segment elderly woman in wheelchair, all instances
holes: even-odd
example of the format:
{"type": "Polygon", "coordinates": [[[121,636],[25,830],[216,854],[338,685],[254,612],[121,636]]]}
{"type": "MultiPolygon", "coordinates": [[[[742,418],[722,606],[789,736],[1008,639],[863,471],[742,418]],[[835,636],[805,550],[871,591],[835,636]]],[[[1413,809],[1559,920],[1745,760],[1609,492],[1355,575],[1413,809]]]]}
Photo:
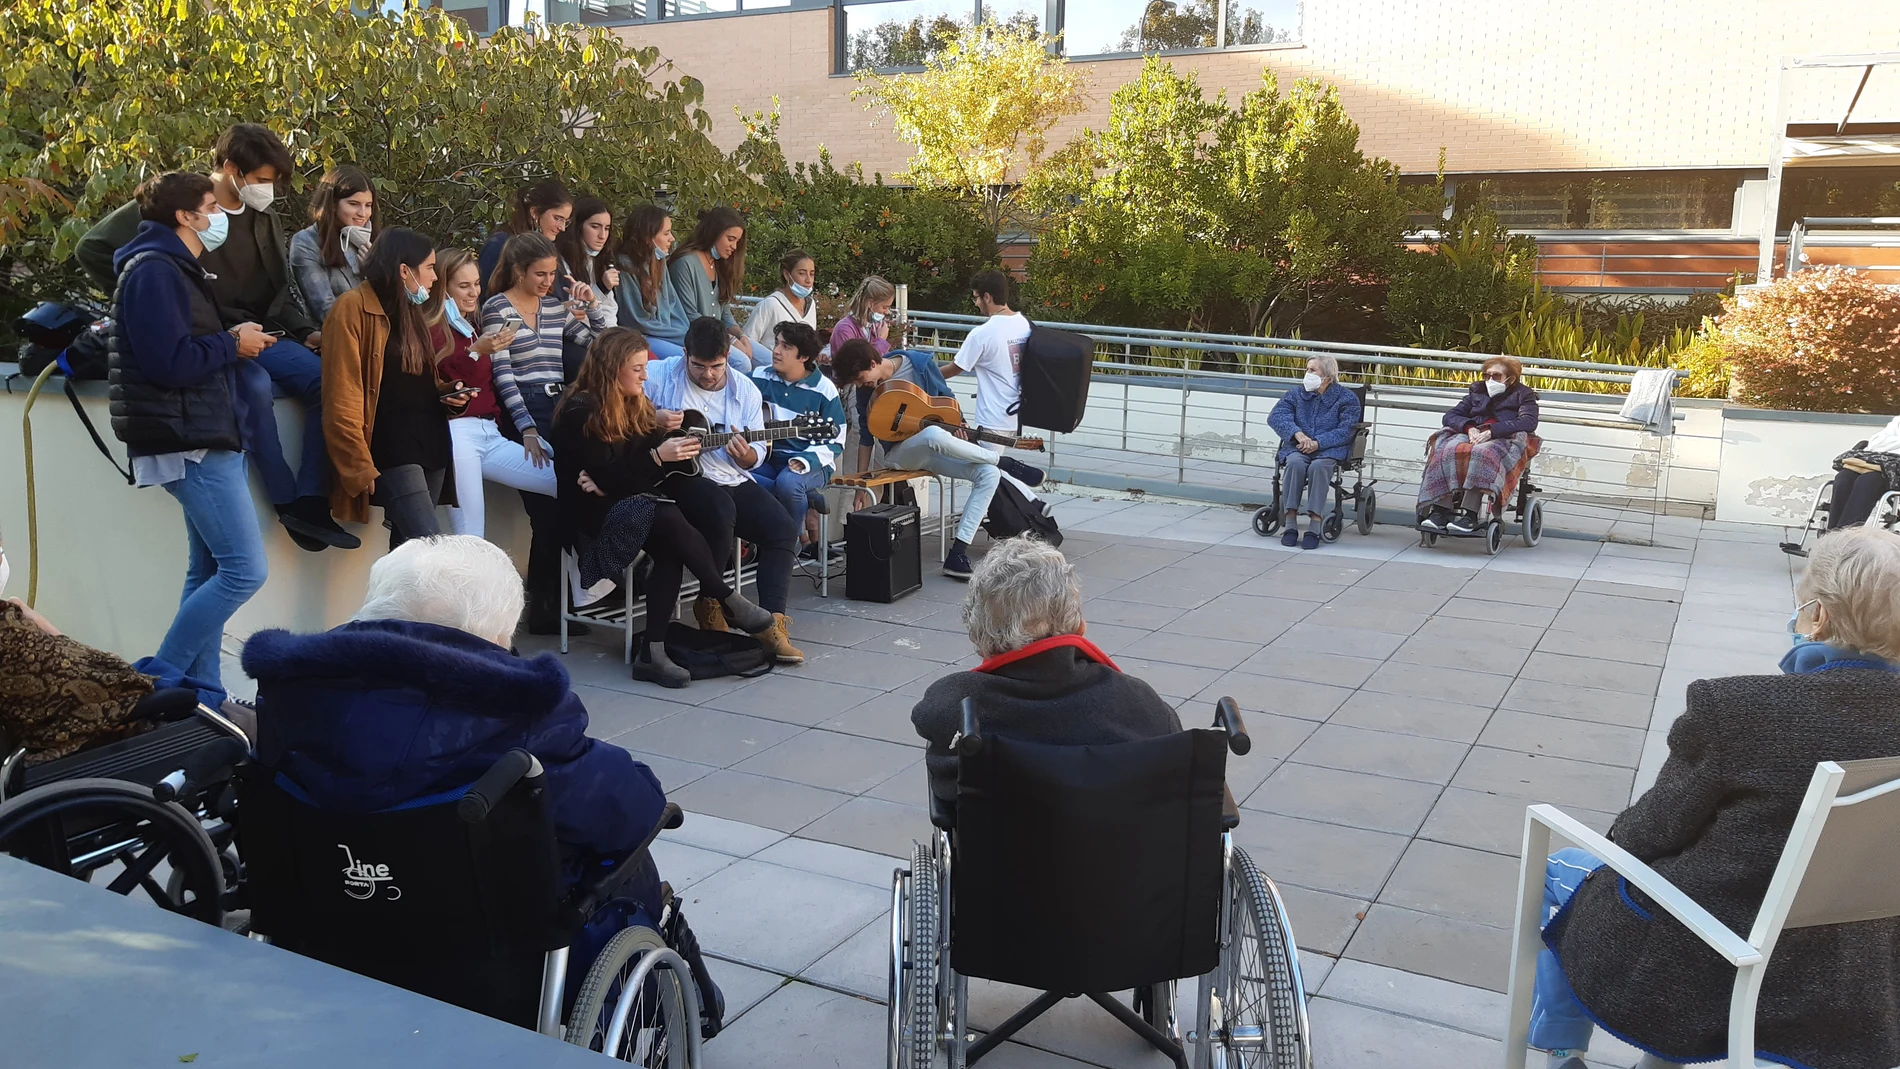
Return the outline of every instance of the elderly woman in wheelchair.
{"type": "Polygon", "coordinates": [[[913,712],[913,724],[927,741],[934,835],[894,877],[886,1066],[962,1068],[977,1061],[1064,998],[1087,996],[1180,1067],[1253,1064],[1310,1069],[1311,1056],[1295,942],[1276,889],[1227,834],[1239,817],[1224,781],[1226,755],[1251,746],[1232,699],[1218,702],[1214,730],[1181,730],[1177,715],[1148,685],[1125,676],[1082,635],[1081,596],[1070,567],[1057,550],[1024,538],[998,542],[976,567],[963,612],[984,664],[933,683],[913,712]],[[970,976],[1041,989],[1045,993],[979,1039],[969,1033],[967,983],[970,976]],[[1192,1030],[1184,1034],[1175,1017],[1176,981],[1197,977],[1192,1030]]]}
{"type": "Polygon", "coordinates": [[[1290,389],[1269,413],[1268,422],[1280,439],[1277,455],[1276,507],[1285,515],[1270,517],[1284,524],[1283,546],[1318,549],[1325,526],[1327,493],[1342,463],[1351,455],[1363,410],[1359,394],[1340,383],[1338,361],[1327,354],[1310,358],[1301,386],[1290,389]],[[1303,498],[1309,526],[1303,539],[1297,526],[1303,498]]]}
{"type": "Polygon", "coordinates": [[[1522,363],[1509,356],[1492,356],[1483,362],[1479,378],[1443,419],[1443,428],[1429,439],[1417,505],[1422,542],[1429,544],[1439,536],[1486,537],[1489,550],[1495,554],[1501,541],[1502,518],[1516,489],[1515,507],[1524,544],[1535,545],[1542,533],[1542,503],[1529,496],[1534,490],[1522,477],[1541,444],[1535,434],[1539,421],[1538,394],[1522,381],[1522,363]]]}
{"type": "Polygon", "coordinates": [[[621,748],[587,737],[587,715],[555,656],[519,658],[507,649],[523,606],[522,583],[505,551],[478,537],[440,536],[406,543],[372,566],[366,603],[351,623],[317,635],[262,630],[245,645],[243,666],[260,684],[255,762],[241,773],[239,842],[254,879],[256,929],[291,948],[457,1003],[558,1034],[565,1002],[568,1039],[648,1064],[672,1065],[685,1044],[681,1006],[704,1005],[695,1033],[717,1031],[721,998],[646,850],[664,822],[679,822],[654,773],[621,748]],[[618,996],[630,992],[640,952],[672,949],[691,962],[691,997],[671,978],[644,981],[638,1000],[654,1002],[610,1038],[618,996]],[[449,929],[451,963],[378,960],[358,937],[377,934],[395,943],[439,922],[449,929]],[[492,946],[513,941],[524,952],[495,970],[492,946]],[[416,915],[425,894],[443,903],[416,915]],[[474,886],[442,886],[458,872],[474,886]],[[355,917],[338,931],[337,910],[355,917]]]}

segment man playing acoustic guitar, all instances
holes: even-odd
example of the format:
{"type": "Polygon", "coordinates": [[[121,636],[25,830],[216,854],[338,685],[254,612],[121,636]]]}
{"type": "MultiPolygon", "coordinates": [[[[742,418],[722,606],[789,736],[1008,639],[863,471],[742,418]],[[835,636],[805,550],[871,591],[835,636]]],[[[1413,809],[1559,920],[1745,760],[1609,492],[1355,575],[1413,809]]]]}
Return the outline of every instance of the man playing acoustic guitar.
{"type": "MultiPolygon", "coordinates": [[[[943,562],[942,574],[967,581],[973,569],[966,553],[986,515],[1000,479],[999,455],[969,440],[966,433],[932,425],[899,442],[884,440],[886,464],[902,469],[919,469],[970,482],[972,488],[961,515],[954,541],[943,562]]],[[[911,383],[933,398],[954,397],[929,353],[900,351],[882,359],[864,339],[851,339],[833,354],[832,364],[837,383],[879,388],[892,381],[911,383]]],[[[866,444],[873,439],[867,406],[860,411],[860,432],[866,444]]]]}

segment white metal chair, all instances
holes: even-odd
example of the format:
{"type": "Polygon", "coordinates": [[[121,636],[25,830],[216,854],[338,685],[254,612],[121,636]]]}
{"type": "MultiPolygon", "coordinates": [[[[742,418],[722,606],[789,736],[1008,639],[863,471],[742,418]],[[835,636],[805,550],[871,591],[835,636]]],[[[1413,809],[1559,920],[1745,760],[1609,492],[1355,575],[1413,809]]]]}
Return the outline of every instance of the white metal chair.
{"type": "MultiPolygon", "coordinates": [[[[605,625],[622,630],[623,662],[631,664],[636,626],[645,626],[645,600],[635,594],[635,573],[646,554],[640,553],[622,574],[618,598],[604,598],[585,607],[574,607],[572,596],[572,585],[567,573],[575,562],[573,550],[564,549],[562,559],[563,580],[561,587],[560,652],[566,654],[569,650],[569,624],[605,625]]],[[[742,564],[744,542],[735,536],[730,568],[731,586],[741,592],[749,581],[756,587],[757,561],[742,564]]],[[[689,573],[684,576],[674,617],[679,617],[679,609],[698,593],[698,581],[689,573]]]]}
{"type": "Polygon", "coordinates": [[[1819,763],[1748,938],[1738,936],[1641,860],[1550,805],[1530,806],[1527,812],[1520,872],[1504,1058],[1505,1069],[1525,1069],[1533,985],[1544,917],[1544,875],[1552,831],[1599,858],[1738,968],[1730,1009],[1727,1069],[1776,1069],[1777,1064],[1756,1059],[1755,1024],[1757,1003],[1768,962],[1784,929],[1900,917],[1900,854],[1892,849],[1892,829],[1900,823],[1900,757],[1846,762],[1819,763]]]}

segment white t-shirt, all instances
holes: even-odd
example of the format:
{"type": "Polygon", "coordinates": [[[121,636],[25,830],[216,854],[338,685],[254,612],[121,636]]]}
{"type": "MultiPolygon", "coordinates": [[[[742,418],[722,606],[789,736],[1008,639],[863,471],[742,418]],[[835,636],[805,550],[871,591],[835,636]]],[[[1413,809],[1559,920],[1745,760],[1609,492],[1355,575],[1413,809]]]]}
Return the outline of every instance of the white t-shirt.
{"type": "Polygon", "coordinates": [[[754,307],[744,329],[746,336],[757,346],[764,346],[764,354],[754,350],[753,357],[754,366],[770,365],[770,351],[775,343],[774,333],[776,325],[781,322],[802,322],[817,329],[817,309],[815,299],[806,298],[805,311],[801,314],[791,307],[790,300],[780,291],[776,290],[762,298],[754,307]]]}
{"type": "Polygon", "coordinates": [[[1019,428],[1019,418],[1010,412],[1020,398],[1020,371],[1023,346],[1030,333],[1030,323],[1021,313],[994,315],[972,330],[953,359],[953,364],[963,372],[974,372],[977,379],[977,391],[972,418],[976,426],[1008,433],[1019,428]]]}

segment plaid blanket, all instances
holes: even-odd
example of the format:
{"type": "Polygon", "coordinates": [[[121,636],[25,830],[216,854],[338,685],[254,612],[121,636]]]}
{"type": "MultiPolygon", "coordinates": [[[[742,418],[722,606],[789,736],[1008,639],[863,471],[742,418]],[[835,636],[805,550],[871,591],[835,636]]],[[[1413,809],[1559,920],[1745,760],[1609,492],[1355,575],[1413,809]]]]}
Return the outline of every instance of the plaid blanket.
{"type": "Polygon", "coordinates": [[[1421,512],[1436,504],[1452,505],[1451,496],[1465,490],[1489,491],[1496,500],[1503,500],[1512,492],[1541,443],[1536,437],[1525,432],[1475,445],[1462,432],[1440,431],[1432,436],[1426,444],[1427,458],[1421,481],[1418,503],[1421,512]]]}

